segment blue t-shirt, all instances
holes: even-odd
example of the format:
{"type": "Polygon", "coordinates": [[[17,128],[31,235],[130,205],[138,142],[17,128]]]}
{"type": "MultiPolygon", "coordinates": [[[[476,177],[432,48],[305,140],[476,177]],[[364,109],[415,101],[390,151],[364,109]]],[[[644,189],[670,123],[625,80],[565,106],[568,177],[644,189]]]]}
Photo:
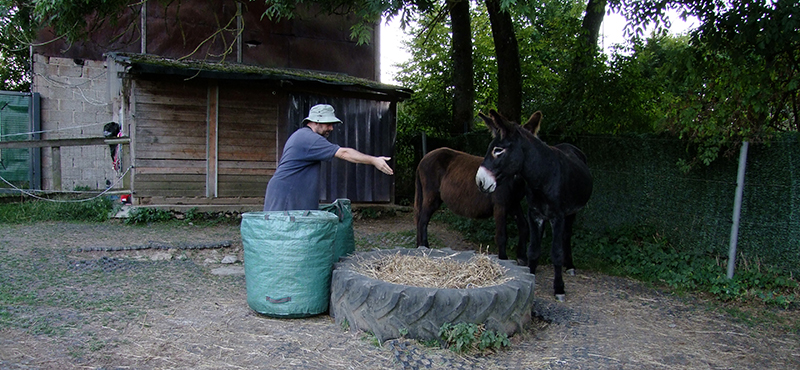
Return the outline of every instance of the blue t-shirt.
{"type": "Polygon", "coordinates": [[[309,126],[304,126],[293,133],[286,142],[281,159],[275,172],[267,186],[263,211],[309,210],[317,210],[319,206],[319,177],[321,166],[321,161],[330,161],[341,146],[329,142],[324,136],[315,133],[309,126]]]}

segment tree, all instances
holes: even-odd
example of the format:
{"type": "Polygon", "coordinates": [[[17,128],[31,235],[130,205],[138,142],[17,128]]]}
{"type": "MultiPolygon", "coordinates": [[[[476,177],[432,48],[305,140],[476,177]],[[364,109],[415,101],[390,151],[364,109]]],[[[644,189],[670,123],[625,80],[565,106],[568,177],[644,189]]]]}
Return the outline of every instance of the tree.
{"type": "MultiPolygon", "coordinates": [[[[369,42],[372,29],[372,25],[380,21],[382,17],[389,19],[399,16],[403,28],[416,15],[435,11],[436,0],[401,0],[397,1],[379,0],[319,0],[312,2],[319,7],[322,13],[331,14],[353,15],[359,21],[351,27],[351,37],[361,43],[369,42]]],[[[264,15],[271,19],[278,20],[285,18],[292,18],[295,14],[296,9],[304,4],[305,0],[264,0],[268,7],[264,15]]]]}
{"type": "Polygon", "coordinates": [[[0,90],[26,91],[30,89],[31,78],[28,74],[29,58],[28,40],[30,39],[30,7],[22,6],[20,2],[11,0],[1,0],[0,5],[0,90]]]}
{"type": "MultiPolygon", "coordinates": [[[[520,71],[515,80],[522,86],[521,103],[525,117],[536,110],[557,111],[560,107],[555,95],[569,66],[568,62],[574,37],[580,29],[583,6],[580,0],[563,2],[537,3],[511,15],[518,47],[520,71]]],[[[449,100],[454,88],[451,84],[452,62],[447,46],[450,42],[451,31],[447,23],[425,28],[429,21],[424,17],[418,21],[416,27],[409,31],[414,36],[407,47],[412,55],[410,61],[403,65],[398,77],[401,84],[414,90],[415,94],[404,105],[399,129],[412,132],[425,131],[430,135],[447,136],[448,129],[442,125],[450,113],[451,105],[441,103],[449,100]]],[[[471,13],[475,91],[474,102],[476,109],[486,111],[500,106],[498,70],[499,66],[491,22],[486,7],[473,7],[471,13]]],[[[552,127],[552,113],[546,113],[547,126],[552,127]]]]}
{"type": "Polygon", "coordinates": [[[664,102],[667,119],[663,121],[663,127],[694,144],[697,154],[687,166],[697,162],[710,163],[722,152],[732,152],[742,140],[759,141],[768,140],[776,131],[800,130],[800,3],[793,1],[775,1],[721,2],[710,0],[643,1],[623,0],[613,5],[632,20],[628,33],[640,34],[643,27],[653,24],[658,28],[669,23],[664,14],[669,10],[680,10],[683,14],[696,16],[702,23],[692,34],[689,48],[673,56],[677,59],[663,70],[676,79],[671,100],[664,102]]]}

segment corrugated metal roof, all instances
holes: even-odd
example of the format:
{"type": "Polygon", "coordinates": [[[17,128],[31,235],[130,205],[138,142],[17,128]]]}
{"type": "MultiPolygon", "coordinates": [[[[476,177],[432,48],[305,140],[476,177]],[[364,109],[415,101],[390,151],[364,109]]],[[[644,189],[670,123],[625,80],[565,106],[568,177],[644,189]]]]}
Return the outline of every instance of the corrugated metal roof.
{"type": "Polygon", "coordinates": [[[306,70],[272,68],[225,62],[207,62],[192,60],[178,60],[147,54],[125,53],[106,53],[107,57],[127,67],[127,73],[145,75],[175,75],[199,78],[234,80],[238,79],[255,80],[270,80],[280,82],[285,81],[293,84],[316,85],[322,85],[332,88],[384,96],[387,101],[401,101],[411,97],[412,90],[392,85],[384,84],[370,80],[353,77],[348,75],[306,70]]]}

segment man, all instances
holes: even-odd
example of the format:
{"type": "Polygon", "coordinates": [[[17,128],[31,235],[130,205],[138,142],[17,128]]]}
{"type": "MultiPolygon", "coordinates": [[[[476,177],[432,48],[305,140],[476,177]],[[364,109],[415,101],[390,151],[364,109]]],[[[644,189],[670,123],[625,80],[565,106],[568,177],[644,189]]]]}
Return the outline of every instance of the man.
{"type": "Polygon", "coordinates": [[[268,184],[265,197],[264,211],[307,210],[315,210],[319,208],[319,175],[322,161],[329,161],[334,157],[346,160],[353,163],[370,164],[387,175],[392,175],[393,171],[387,162],[391,157],[377,157],[365,154],[351,148],[343,147],[330,142],[326,139],[336,124],[343,123],[335,115],[334,107],[326,104],[314,105],[310,110],[308,117],[304,119],[305,126],[294,132],[286,142],[283,153],[275,173],[268,184]]]}

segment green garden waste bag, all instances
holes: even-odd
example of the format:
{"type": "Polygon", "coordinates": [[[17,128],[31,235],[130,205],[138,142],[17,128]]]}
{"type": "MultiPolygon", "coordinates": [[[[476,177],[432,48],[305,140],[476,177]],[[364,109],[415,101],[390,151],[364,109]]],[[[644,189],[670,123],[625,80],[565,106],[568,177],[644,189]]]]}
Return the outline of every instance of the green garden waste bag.
{"type": "Polygon", "coordinates": [[[265,315],[284,318],[305,317],[323,313],[328,310],[335,240],[339,219],[334,213],[318,210],[303,211],[249,212],[242,215],[241,233],[244,250],[244,262],[248,305],[255,311],[265,315]]]}
{"type": "Polygon", "coordinates": [[[336,200],[331,204],[320,205],[320,209],[326,211],[336,214],[339,219],[335,242],[333,259],[334,263],[338,261],[340,257],[348,255],[354,252],[355,248],[355,242],[353,226],[353,217],[350,199],[341,198],[336,200]]]}

